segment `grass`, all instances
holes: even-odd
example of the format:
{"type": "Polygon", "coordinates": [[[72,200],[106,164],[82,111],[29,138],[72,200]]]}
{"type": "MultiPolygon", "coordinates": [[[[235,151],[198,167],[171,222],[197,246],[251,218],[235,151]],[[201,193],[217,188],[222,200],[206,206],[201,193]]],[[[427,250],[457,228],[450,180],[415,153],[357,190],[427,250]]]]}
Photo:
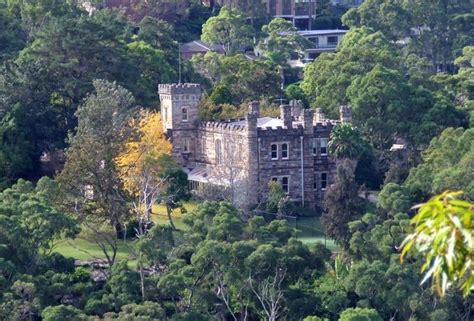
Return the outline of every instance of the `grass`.
{"type": "MultiPolygon", "coordinates": [[[[57,244],[54,251],[59,253],[66,257],[72,257],[78,260],[89,260],[97,258],[103,258],[105,257],[102,251],[96,243],[87,240],[80,237],[72,240],[64,240],[57,244]]],[[[117,260],[131,259],[129,250],[127,246],[123,241],[119,241],[117,255],[117,260]]]]}
{"type": "MultiPolygon", "coordinates": [[[[87,240],[80,234],[77,238],[64,240],[60,241],[55,247],[54,251],[61,254],[66,257],[72,257],[78,260],[89,260],[97,258],[103,258],[105,257],[100,247],[95,242],[87,240]]],[[[152,219],[156,224],[163,225],[169,224],[168,217],[166,211],[166,207],[160,204],[153,207],[152,219]]],[[[129,247],[133,244],[133,241],[129,241],[128,247],[124,241],[119,241],[117,255],[117,260],[132,259],[129,247]]],[[[180,209],[175,209],[172,216],[175,226],[179,229],[185,228],[185,226],[182,222],[182,214],[180,209]]],[[[192,201],[185,204],[186,211],[190,212],[198,205],[192,201]]]]}
{"type": "MultiPolygon", "coordinates": [[[[311,217],[309,218],[300,218],[296,220],[289,220],[289,223],[298,230],[297,238],[306,244],[310,244],[318,242],[325,244],[331,251],[338,251],[337,247],[332,240],[327,240],[324,235],[324,229],[318,217],[311,217]]],[[[78,260],[89,260],[95,258],[103,258],[104,254],[98,245],[80,236],[73,240],[63,240],[57,245],[54,251],[59,253],[67,257],[72,257],[78,260]]],[[[160,204],[153,207],[152,219],[156,224],[165,225],[169,224],[168,217],[166,211],[166,207],[160,204]]],[[[119,245],[117,255],[117,260],[132,259],[129,248],[124,241],[119,241],[119,245]]],[[[178,229],[185,229],[186,227],[182,221],[182,214],[180,208],[173,211],[173,222],[178,229]]],[[[187,212],[190,212],[196,208],[197,204],[193,202],[186,202],[185,207],[187,212]]],[[[134,241],[128,241],[130,246],[134,241]]]]}

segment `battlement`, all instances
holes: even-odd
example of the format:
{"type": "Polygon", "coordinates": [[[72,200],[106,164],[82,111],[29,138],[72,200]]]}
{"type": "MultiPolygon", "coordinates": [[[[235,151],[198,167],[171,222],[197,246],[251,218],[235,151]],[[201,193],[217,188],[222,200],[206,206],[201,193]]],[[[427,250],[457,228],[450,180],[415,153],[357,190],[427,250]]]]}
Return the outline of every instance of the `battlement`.
{"type": "Polygon", "coordinates": [[[200,123],[200,128],[205,129],[217,130],[236,131],[242,131],[248,128],[244,125],[239,125],[229,122],[217,122],[210,121],[206,122],[200,123]]]}
{"type": "Polygon", "coordinates": [[[158,86],[158,90],[159,94],[165,94],[169,95],[180,94],[193,94],[200,95],[201,93],[201,86],[200,84],[192,83],[176,83],[172,84],[159,84],[158,86]]]}

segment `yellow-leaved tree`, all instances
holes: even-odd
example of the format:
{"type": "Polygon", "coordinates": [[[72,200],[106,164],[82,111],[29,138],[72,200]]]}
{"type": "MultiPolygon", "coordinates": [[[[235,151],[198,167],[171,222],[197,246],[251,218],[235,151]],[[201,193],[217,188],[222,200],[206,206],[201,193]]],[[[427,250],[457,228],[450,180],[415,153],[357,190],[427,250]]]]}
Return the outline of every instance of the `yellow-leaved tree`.
{"type": "Polygon", "coordinates": [[[150,221],[150,216],[153,204],[158,200],[165,187],[166,179],[162,174],[172,160],[171,156],[172,145],[166,137],[163,131],[160,113],[141,110],[138,118],[134,118],[129,124],[132,128],[136,129],[131,137],[124,145],[122,151],[115,160],[119,171],[119,176],[123,183],[126,190],[136,199],[135,206],[138,217],[139,224],[138,229],[139,234],[145,233],[150,221]]]}

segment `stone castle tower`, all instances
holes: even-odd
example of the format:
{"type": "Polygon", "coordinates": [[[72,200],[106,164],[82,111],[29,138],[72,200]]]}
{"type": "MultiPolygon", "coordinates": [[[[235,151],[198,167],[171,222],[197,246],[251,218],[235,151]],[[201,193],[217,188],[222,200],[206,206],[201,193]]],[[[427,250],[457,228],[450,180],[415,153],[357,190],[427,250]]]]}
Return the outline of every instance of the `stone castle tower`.
{"type": "Polygon", "coordinates": [[[161,113],[164,129],[173,144],[173,155],[176,155],[178,162],[184,166],[191,166],[197,151],[195,151],[197,131],[199,123],[199,114],[198,107],[201,96],[201,86],[198,84],[186,83],[184,84],[160,84],[158,89],[161,103],[161,113]]]}

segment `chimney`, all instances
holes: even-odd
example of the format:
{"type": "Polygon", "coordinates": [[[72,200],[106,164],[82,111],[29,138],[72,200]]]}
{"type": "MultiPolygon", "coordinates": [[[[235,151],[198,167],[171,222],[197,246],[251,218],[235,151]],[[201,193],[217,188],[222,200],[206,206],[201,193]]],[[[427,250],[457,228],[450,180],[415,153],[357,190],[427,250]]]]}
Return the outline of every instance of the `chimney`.
{"type": "Polygon", "coordinates": [[[303,112],[303,117],[302,115],[304,131],[306,133],[312,133],[313,131],[313,120],[314,114],[312,109],[304,109],[303,112]]]}
{"type": "Polygon", "coordinates": [[[291,112],[294,119],[299,119],[302,115],[302,101],[300,100],[291,100],[290,103],[292,111],[291,112]]]}
{"type": "Polygon", "coordinates": [[[323,123],[326,119],[326,118],[325,114],[321,108],[316,108],[314,116],[314,122],[317,123],[323,123]]]}
{"type": "Polygon", "coordinates": [[[246,116],[247,124],[247,130],[250,132],[256,132],[257,130],[257,125],[259,114],[259,102],[255,101],[254,101],[249,104],[249,110],[246,116]]]}
{"type": "Polygon", "coordinates": [[[342,105],[339,110],[340,112],[340,119],[341,123],[351,123],[352,121],[352,109],[350,105],[342,105]]]}
{"type": "Polygon", "coordinates": [[[280,119],[284,120],[283,121],[284,126],[288,128],[292,128],[292,123],[291,106],[289,105],[280,105],[280,119]]]}
{"type": "Polygon", "coordinates": [[[260,105],[259,101],[253,101],[249,103],[249,108],[248,110],[249,114],[253,114],[257,116],[257,118],[260,117],[260,105]]]}

